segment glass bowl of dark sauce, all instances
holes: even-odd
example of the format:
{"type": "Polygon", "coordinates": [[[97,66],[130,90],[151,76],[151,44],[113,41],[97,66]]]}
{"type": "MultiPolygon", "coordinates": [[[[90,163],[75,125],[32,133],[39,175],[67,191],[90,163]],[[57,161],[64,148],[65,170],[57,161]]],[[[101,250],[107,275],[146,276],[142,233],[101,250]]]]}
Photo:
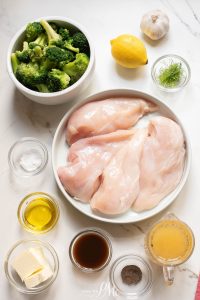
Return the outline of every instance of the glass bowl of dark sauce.
{"type": "Polygon", "coordinates": [[[89,228],[80,232],[75,236],[71,242],[69,249],[69,255],[72,263],[79,269],[83,271],[88,273],[95,272],[102,270],[108,265],[111,259],[112,255],[112,246],[109,238],[107,233],[100,229],[89,228]]]}

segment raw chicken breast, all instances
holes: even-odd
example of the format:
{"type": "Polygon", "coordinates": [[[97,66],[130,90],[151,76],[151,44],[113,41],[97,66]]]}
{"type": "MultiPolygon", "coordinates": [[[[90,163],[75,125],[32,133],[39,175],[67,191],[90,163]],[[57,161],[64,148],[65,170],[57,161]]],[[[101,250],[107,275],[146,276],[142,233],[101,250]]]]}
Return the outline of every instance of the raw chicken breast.
{"type": "Polygon", "coordinates": [[[75,111],[71,116],[68,122],[66,132],[66,138],[68,143],[71,144],[80,139],[86,137],[108,133],[113,132],[119,129],[127,129],[134,125],[144,114],[157,110],[157,107],[153,104],[144,100],[124,97],[122,98],[112,98],[104,100],[91,102],[84,105],[75,111]]]}
{"type": "Polygon", "coordinates": [[[92,198],[91,203],[91,208],[96,211],[100,212],[104,214],[115,215],[123,213],[127,211],[132,205],[138,195],[139,191],[140,162],[140,159],[143,147],[144,141],[147,136],[147,129],[137,129],[136,132],[128,143],[121,149],[117,153],[111,160],[110,162],[104,170],[102,176],[102,182],[99,188],[92,198]]]}
{"type": "Polygon", "coordinates": [[[183,134],[179,125],[170,119],[160,116],[152,119],[149,124],[149,135],[146,139],[141,159],[140,190],[139,194],[133,205],[133,210],[137,212],[153,208],[168,194],[173,191],[180,181],[183,172],[184,164],[185,151],[183,134]]]}
{"type": "Polygon", "coordinates": [[[79,200],[84,202],[88,202],[91,198],[94,193],[98,188],[100,184],[100,176],[102,173],[104,168],[108,163],[112,157],[134,134],[135,130],[120,130],[113,133],[102,135],[92,137],[79,140],[72,145],[69,151],[68,158],[68,162],[67,166],[58,168],[58,175],[63,185],[68,192],[79,200]]]}

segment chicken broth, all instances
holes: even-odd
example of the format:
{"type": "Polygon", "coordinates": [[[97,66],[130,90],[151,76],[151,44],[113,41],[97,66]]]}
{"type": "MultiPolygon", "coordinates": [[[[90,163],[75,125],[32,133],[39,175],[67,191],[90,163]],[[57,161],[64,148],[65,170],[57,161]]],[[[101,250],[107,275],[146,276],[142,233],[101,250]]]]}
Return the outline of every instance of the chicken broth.
{"type": "Polygon", "coordinates": [[[154,226],[150,232],[147,238],[147,246],[153,258],[159,262],[163,264],[179,264],[183,262],[188,259],[191,254],[193,250],[194,244],[194,240],[193,235],[189,227],[184,223],[178,220],[163,220],[154,226]]]}

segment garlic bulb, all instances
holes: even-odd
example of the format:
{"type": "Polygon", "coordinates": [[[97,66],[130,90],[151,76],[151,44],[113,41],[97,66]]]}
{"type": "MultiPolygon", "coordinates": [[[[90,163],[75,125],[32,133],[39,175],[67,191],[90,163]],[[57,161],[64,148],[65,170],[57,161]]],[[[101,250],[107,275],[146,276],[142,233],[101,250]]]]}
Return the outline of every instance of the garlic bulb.
{"type": "Polygon", "coordinates": [[[154,10],[145,14],[142,18],[141,22],[140,27],[143,33],[153,40],[158,40],[160,39],[168,32],[169,28],[169,19],[167,15],[161,11],[159,10],[154,10]]]}

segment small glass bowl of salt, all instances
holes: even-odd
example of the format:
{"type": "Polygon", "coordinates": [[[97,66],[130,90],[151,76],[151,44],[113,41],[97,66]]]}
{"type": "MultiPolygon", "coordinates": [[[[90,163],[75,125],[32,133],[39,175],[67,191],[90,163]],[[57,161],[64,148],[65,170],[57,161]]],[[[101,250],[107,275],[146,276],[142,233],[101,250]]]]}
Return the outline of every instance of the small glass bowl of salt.
{"type": "Polygon", "coordinates": [[[9,151],[8,156],[9,165],[10,165],[12,171],[17,175],[21,177],[31,177],[31,176],[39,174],[46,166],[48,161],[48,152],[46,146],[40,142],[40,141],[35,138],[29,137],[24,137],[13,144],[9,151]]]}

